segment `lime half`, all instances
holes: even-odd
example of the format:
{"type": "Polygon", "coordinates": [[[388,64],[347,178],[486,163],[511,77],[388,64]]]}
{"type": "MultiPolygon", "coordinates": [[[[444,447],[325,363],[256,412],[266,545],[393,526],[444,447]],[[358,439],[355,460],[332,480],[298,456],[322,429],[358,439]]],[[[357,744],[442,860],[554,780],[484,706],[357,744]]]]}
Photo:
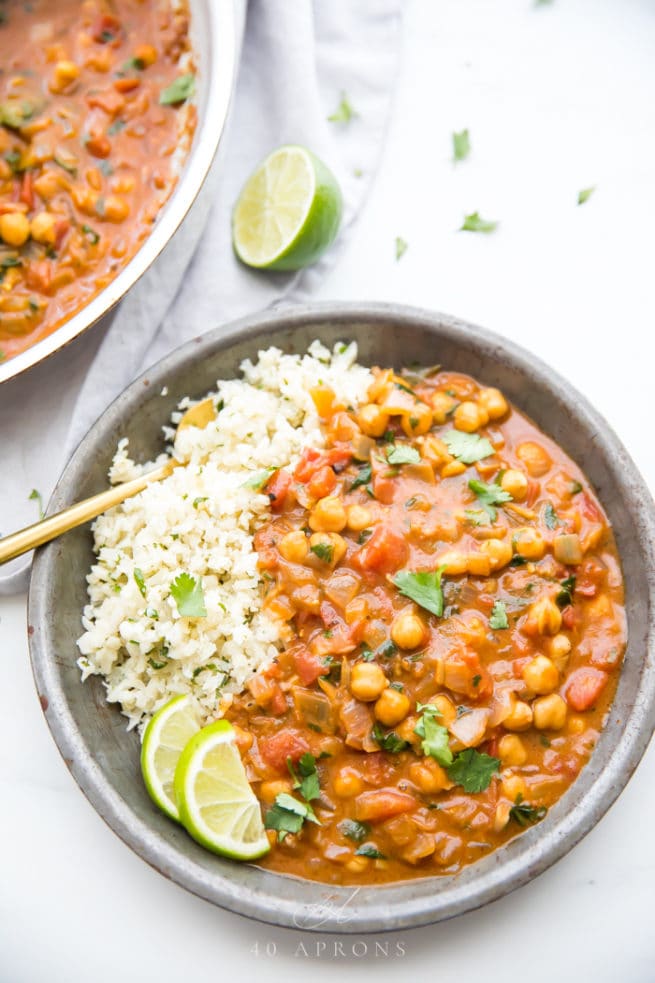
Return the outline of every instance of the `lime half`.
{"type": "Polygon", "coordinates": [[[316,261],[332,243],[338,231],[342,208],[341,192],[334,176],[316,156],[301,146],[285,145],[272,152],[260,165],[247,181],[236,204],[233,216],[233,243],[236,254],[247,265],[263,269],[292,271],[300,269],[316,261]]]}
{"type": "Polygon", "coordinates": [[[146,787],[153,801],[170,817],[179,821],[180,817],[175,797],[174,786],[174,774],[181,752],[193,736],[200,728],[200,719],[197,707],[190,696],[181,695],[172,699],[153,716],[145,729],[141,753],[141,768],[146,787]]]}
{"type": "Polygon", "coordinates": [[[182,823],[193,838],[202,845],[216,853],[240,860],[252,860],[268,852],[270,845],[264,829],[260,806],[249,784],[242,761],[234,741],[234,730],[227,720],[220,720],[198,732],[188,743],[181,755],[175,773],[175,792],[182,823]]]}

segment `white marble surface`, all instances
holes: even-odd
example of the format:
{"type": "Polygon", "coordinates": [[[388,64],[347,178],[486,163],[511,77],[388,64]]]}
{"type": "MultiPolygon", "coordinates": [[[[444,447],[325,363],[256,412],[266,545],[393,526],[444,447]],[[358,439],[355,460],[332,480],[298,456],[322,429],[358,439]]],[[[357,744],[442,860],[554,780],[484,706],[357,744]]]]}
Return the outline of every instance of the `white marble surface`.
{"type": "MultiPolygon", "coordinates": [[[[562,371],[607,416],[649,481],[655,478],[652,401],[652,227],[655,210],[655,72],[651,55],[655,41],[655,7],[650,0],[560,0],[535,8],[530,0],[409,0],[405,28],[405,62],[384,164],[364,215],[346,251],[317,294],[322,298],[399,300],[456,313],[518,340],[562,371]],[[463,213],[477,210],[503,224],[493,237],[456,234],[463,213]],[[470,161],[455,168],[450,161],[450,131],[469,126],[474,150],[470,161]],[[576,207],[577,190],[594,184],[598,189],[587,205],[576,207]],[[394,237],[405,238],[410,246],[399,264],[394,260],[394,237]]],[[[655,844],[649,825],[655,810],[655,755],[651,748],[618,803],[572,854],[530,885],[486,909],[445,924],[386,938],[331,939],[268,928],[211,907],[162,878],[135,856],[105,826],[76,787],[48,734],[32,684],[27,651],[24,597],[0,600],[0,982],[5,983],[103,983],[116,980],[255,979],[265,972],[271,980],[332,979],[344,972],[380,982],[410,971],[415,979],[508,981],[513,979],[645,983],[655,978],[652,921],[655,844]]]]}

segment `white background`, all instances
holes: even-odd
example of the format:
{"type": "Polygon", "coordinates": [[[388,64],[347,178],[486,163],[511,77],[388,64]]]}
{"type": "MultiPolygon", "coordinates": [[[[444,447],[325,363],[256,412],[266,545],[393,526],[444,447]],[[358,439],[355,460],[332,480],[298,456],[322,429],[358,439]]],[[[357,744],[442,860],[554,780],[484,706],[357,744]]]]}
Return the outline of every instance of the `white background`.
{"type": "MultiPolygon", "coordinates": [[[[626,444],[648,481],[655,478],[653,427],[652,300],[652,231],[655,215],[655,4],[649,0],[560,0],[538,7],[528,0],[414,0],[406,6],[403,67],[386,152],[370,200],[347,248],[316,294],[318,299],[397,300],[446,311],[485,325],[523,344],[561,371],[601,410],[626,444]],[[493,236],[456,233],[465,212],[475,211],[502,224],[493,236]],[[474,150],[468,162],[452,165],[450,132],[469,127],[474,150]],[[586,205],[576,206],[577,191],[594,184],[598,189],[586,205]],[[396,235],[410,244],[400,263],[393,256],[396,235]]],[[[619,802],[572,854],[530,885],[487,908],[445,924],[378,939],[388,945],[388,956],[376,951],[373,937],[341,938],[346,958],[335,954],[333,939],[318,956],[316,946],[327,938],[270,928],[222,911],[191,896],[150,869],[113,835],[77,789],[48,734],[31,681],[25,630],[25,597],[0,601],[0,982],[13,983],[203,979],[332,980],[343,974],[380,981],[411,973],[414,979],[508,981],[624,980],[631,983],[655,980],[653,926],[655,755],[651,748],[619,802]]]]}

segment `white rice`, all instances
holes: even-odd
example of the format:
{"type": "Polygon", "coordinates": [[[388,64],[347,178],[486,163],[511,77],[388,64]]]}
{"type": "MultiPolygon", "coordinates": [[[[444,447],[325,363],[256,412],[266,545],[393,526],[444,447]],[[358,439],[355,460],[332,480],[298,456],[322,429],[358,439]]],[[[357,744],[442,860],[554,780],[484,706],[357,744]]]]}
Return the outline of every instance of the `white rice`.
{"type": "MultiPolygon", "coordinates": [[[[294,467],[303,449],[324,444],[310,389],[322,383],[331,387],[340,401],[355,408],[363,402],[372,379],[370,371],[356,364],[357,346],[336,345],[333,354],[316,341],[305,356],[285,355],[274,347],[260,353],[257,363],[242,362],[243,380],[218,381],[214,399],[221,408],[216,420],[203,429],[188,426],[176,437],[174,454],[186,464],[177,467],[168,479],[149,485],[144,491],[96,519],[93,529],[97,560],[87,578],[89,601],[83,612],[84,633],[78,641],[82,679],[95,674],[103,676],[108,701],[119,703],[130,723],[142,731],[150,716],[175,694],[193,694],[205,722],[220,716],[233,694],[240,691],[252,675],[277,654],[284,627],[262,611],[262,592],[252,534],[270,517],[269,497],[243,485],[251,476],[267,468],[294,467]],[[183,572],[201,581],[207,617],[182,617],[170,592],[171,583],[183,572]],[[145,597],[137,582],[142,575],[145,597]]],[[[126,438],[120,442],[109,474],[113,484],[148,471],[152,464],[138,465],[130,459],[126,438]]],[[[187,399],[180,404],[180,411],[193,404],[187,399]]],[[[176,412],[171,419],[177,424],[182,412],[176,412]]],[[[175,429],[164,428],[170,439],[175,429]]]]}

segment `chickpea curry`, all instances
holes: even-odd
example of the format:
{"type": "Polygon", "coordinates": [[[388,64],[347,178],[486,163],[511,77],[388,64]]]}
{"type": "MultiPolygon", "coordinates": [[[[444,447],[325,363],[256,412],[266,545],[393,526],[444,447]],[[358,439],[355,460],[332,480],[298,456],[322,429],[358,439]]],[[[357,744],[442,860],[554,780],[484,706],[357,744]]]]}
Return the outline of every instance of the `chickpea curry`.
{"type": "Polygon", "coordinates": [[[329,883],[379,883],[455,872],[485,856],[543,817],[574,781],[591,754],[614,695],[626,641],[621,568],[607,518],[583,474],[563,451],[506,401],[500,390],[481,386],[468,376],[437,370],[399,375],[377,368],[366,404],[358,409],[337,404],[333,391],[322,385],[311,392],[322,422],[325,447],[305,451],[293,473],[278,469],[266,482],[273,517],[255,535],[268,612],[284,623],[284,649],[227,708],[249,778],[262,805],[272,850],[260,863],[269,869],[329,883]]]}
{"type": "Polygon", "coordinates": [[[171,192],[195,128],[195,109],[187,100],[193,95],[194,81],[187,4],[161,0],[0,0],[0,361],[16,355],[57,329],[114,279],[147,238],[158,213],[171,192]]]}

